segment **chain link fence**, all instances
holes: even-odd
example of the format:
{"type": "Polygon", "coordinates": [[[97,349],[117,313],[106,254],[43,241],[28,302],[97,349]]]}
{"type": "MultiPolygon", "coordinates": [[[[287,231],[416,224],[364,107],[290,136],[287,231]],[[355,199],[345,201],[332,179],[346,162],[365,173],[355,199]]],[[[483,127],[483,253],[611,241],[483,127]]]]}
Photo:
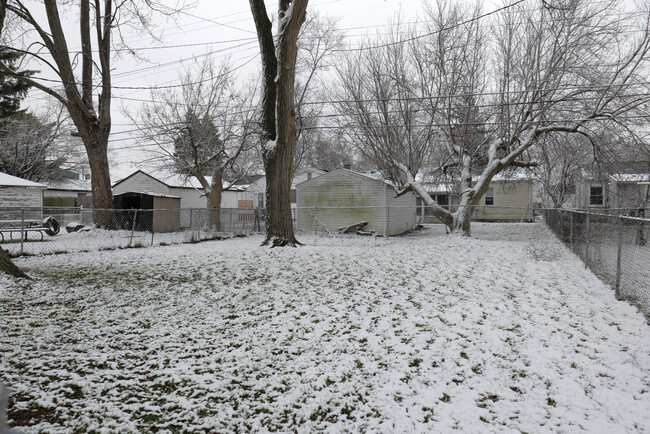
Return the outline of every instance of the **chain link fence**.
{"type": "Polygon", "coordinates": [[[3,248],[13,256],[47,254],[104,250],[197,242],[202,240],[223,238],[260,232],[263,228],[258,211],[251,209],[158,209],[104,210],[77,208],[0,208],[0,241],[3,248]]]}
{"type": "Polygon", "coordinates": [[[650,235],[650,219],[625,216],[616,216],[558,209],[544,209],[543,214],[545,223],[573,252],[580,257],[587,267],[602,280],[614,287],[617,299],[628,300],[641,309],[646,316],[650,318],[650,245],[647,240],[650,235]]]}
{"type": "MultiPolygon", "coordinates": [[[[325,234],[333,236],[337,233],[347,231],[365,235],[384,235],[392,236],[401,234],[420,225],[429,224],[439,224],[437,228],[446,232],[445,226],[435,217],[430,209],[424,206],[408,207],[348,206],[350,207],[299,207],[293,209],[294,229],[298,232],[304,232],[323,235],[325,234]]],[[[471,222],[512,223],[533,222],[540,211],[533,208],[486,206],[470,206],[470,218],[471,222]]],[[[455,212],[459,206],[454,205],[443,207],[451,212],[455,212]]]]}

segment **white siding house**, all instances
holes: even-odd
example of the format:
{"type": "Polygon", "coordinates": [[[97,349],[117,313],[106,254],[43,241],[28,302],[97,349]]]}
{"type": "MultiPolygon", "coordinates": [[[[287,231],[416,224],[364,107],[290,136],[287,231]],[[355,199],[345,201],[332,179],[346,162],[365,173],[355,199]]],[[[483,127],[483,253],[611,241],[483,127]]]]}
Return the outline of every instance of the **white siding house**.
{"type": "MultiPolygon", "coordinates": [[[[27,180],[0,172],[0,208],[10,208],[17,207],[21,208],[34,207],[43,207],[43,191],[46,187],[45,185],[27,180]]],[[[0,210],[0,219],[14,219],[21,218],[21,211],[0,210]]],[[[28,213],[30,215],[25,215],[26,218],[42,218],[42,210],[38,209],[28,213]]]]}
{"type": "MultiPolygon", "coordinates": [[[[181,209],[198,208],[202,209],[207,208],[207,199],[201,186],[195,179],[187,179],[177,175],[159,176],[155,177],[143,171],[139,170],[117,182],[113,186],[113,194],[117,195],[129,192],[149,193],[179,197],[181,209]]],[[[221,208],[251,208],[253,204],[249,201],[244,189],[238,187],[234,189],[222,191],[221,208]]],[[[189,227],[192,218],[190,212],[181,212],[181,227],[189,227]]]]}
{"type": "Polygon", "coordinates": [[[369,222],[365,229],[383,235],[398,235],[416,227],[416,201],[415,194],[411,192],[399,197],[394,187],[382,180],[346,169],[338,169],[301,183],[296,186],[297,195],[296,226],[298,230],[313,231],[322,230],[323,225],[332,233],[340,228],[364,221],[369,222]]]}

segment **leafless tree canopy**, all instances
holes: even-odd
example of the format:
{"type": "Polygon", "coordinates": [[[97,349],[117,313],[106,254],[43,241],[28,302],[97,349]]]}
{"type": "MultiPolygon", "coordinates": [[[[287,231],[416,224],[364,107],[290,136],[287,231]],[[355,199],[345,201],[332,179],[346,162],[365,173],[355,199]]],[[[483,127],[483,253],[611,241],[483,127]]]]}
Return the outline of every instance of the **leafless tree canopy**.
{"type": "Polygon", "coordinates": [[[534,166],[543,137],[550,134],[567,133],[589,137],[591,146],[598,146],[598,132],[613,129],[629,133],[647,113],[650,91],[648,78],[650,45],[648,5],[631,13],[623,11],[619,2],[597,3],[579,0],[561,0],[534,2],[514,2],[496,11],[486,12],[479,7],[469,8],[456,2],[440,0],[425,8],[426,22],[412,29],[409,36],[402,32],[367,42],[365,51],[353,52],[339,72],[343,93],[338,96],[340,110],[346,115],[344,127],[349,141],[368,157],[391,179],[406,188],[415,190],[449,228],[469,235],[469,207],[478,203],[494,176],[511,167],[534,166]],[[424,175],[436,178],[451,174],[458,180],[460,199],[458,211],[451,213],[436,206],[420,183],[424,175]]]}
{"type": "Polygon", "coordinates": [[[244,176],[245,166],[236,164],[240,156],[255,146],[253,138],[256,128],[254,121],[257,114],[255,87],[238,89],[235,84],[235,77],[227,60],[217,66],[210,57],[187,68],[180,76],[181,87],[162,90],[152,90],[151,97],[152,103],[144,105],[137,115],[129,115],[147,141],[146,148],[152,156],[150,161],[170,171],[186,177],[193,177],[198,180],[206,193],[209,208],[220,208],[223,175],[227,170],[233,177],[244,176]],[[156,145],[152,150],[151,144],[156,145]]]}

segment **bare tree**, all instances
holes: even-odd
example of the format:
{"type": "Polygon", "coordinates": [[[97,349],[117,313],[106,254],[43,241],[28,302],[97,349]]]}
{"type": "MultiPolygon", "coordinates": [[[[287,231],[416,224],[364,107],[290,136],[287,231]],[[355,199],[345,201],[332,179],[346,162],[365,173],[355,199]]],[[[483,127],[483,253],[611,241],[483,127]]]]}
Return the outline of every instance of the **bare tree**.
{"type": "Polygon", "coordinates": [[[24,113],[8,118],[0,119],[0,170],[11,175],[34,181],[46,181],[54,177],[62,171],[74,167],[77,163],[70,158],[78,149],[78,141],[65,135],[69,131],[65,108],[58,103],[48,106],[37,113],[24,113]]]}
{"type": "Polygon", "coordinates": [[[220,229],[220,211],[224,174],[227,170],[232,173],[237,171],[235,164],[240,155],[254,146],[250,139],[255,130],[253,120],[257,114],[255,90],[252,86],[244,91],[236,89],[233,73],[227,60],[217,67],[210,58],[205,58],[203,62],[185,70],[180,77],[181,87],[172,89],[151,91],[151,100],[156,102],[144,106],[132,120],[146,139],[158,145],[153,158],[164,167],[187,178],[193,177],[199,182],[207,198],[207,207],[218,211],[210,213],[210,226],[220,229]]]}
{"type": "MultiPolygon", "coordinates": [[[[35,62],[50,69],[57,77],[56,82],[49,86],[46,81],[16,75],[17,79],[56,98],[66,107],[77,130],[74,134],[81,138],[85,147],[91,172],[91,183],[94,197],[93,204],[96,209],[112,209],[113,205],[108,157],[108,141],[111,128],[111,92],[112,88],[111,69],[111,57],[113,45],[113,31],[120,26],[120,21],[133,25],[146,23],[145,8],[159,8],[156,1],[143,1],[141,6],[134,0],[115,2],[111,0],[79,0],[79,21],[78,36],[81,41],[81,51],[75,52],[70,50],[68,41],[73,37],[72,32],[66,29],[62,23],[58,2],[54,0],[44,0],[42,10],[21,0],[9,0],[5,9],[18,19],[27,31],[26,36],[37,35],[37,40],[17,40],[15,45],[10,48],[29,57],[35,62]],[[39,16],[45,16],[48,22],[42,22],[39,16]],[[43,55],[43,50],[50,54],[50,59],[43,55]],[[99,94],[95,100],[94,93],[97,87],[99,94]]],[[[97,224],[104,225],[111,223],[112,213],[98,212],[94,216],[97,224]]],[[[14,74],[10,68],[0,63],[0,67],[6,74],[14,74]]]]}
{"type": "Polygon", "coordinates": [[[460,202],[456,211],[452,212],[438,207],[417,179],[417,168],[409,166],[409,160],[384,147],[389,167],[383,168],[387,175],[406,189],[415,191],[452,232],[470,235],[470,212],[487,190],[492,179],[507,168],[533,165],[531,150],[540,143],[541,138],[552,133],[567,133],[591,136],[596,125],[627,124],[650,100],[648,66],[650,47],[650,15],[647,7],[621,19],[620,2],[595,5],[585,0],[543,1],[531,9],[529,3],[515,2],[496,14],[484,14],[477,8],[469,15],[441,0],[429,10],[430,26],[424,34],[413,38],[424,51],[420,58],[427,59],[418,70],[433,69],[423,81],[422,100],[434,105],[425,108],[434,115],[440,135],[430,145],[445,151],[440,153],[442,166],[453,168],[458,173],[460,202]],[[400,175],[394,173],[395,168],[402,170],[400,175]],[[490,22],[487,17],[498,17],[490,22]]]}
{"type": "MultiPolygon", "coordinates": [[[[7,251],[0,247],[0,271],[15,277],[25,278],[29,279],[29,276],[13,263],[7,251]]],[[[6,16],[7,0],[0,0],[0,38],[3,34],[4,24],[6,16]]],[[[0,391],[0,392],[4,393],[4,390],[0,391]]],[[[2,427],[0,424],[0,428],[2,427]]]]}
{"type": "MultiPolygon", "coordinates": [[[[319,124],[319,117],[324,111],[324,104],[310,104],[309,101],[322,100],[325,94],[325,89],[322,74],[332,68],[336,63],[337,58],[336,49],[342,47],[343,35],[337,27],[339,20],[325,16],[314,15],[308,18],[302,27],[298,40],[298,49],[296,71],[296,86],[295,99],[297,134],[297,139],[294,168],[304,167],[315,163],[313,156],[321,151],[321,146],[328,144],[328,140],[323,140],[323,132],[318,130],[319,124]]],[[[323,165],[316,166],[325,169],[323,165]]]]}
{"type": "Polygon", "coordinates": [[[297,51],[297,41],[301,27],[305,20],[308,0],[278,0],[278,31],[274,39],[272,26],[263,0],[249,0],[251,10],[258,34],[263,70],[263,84],[261,126],[262,132],[262,153],[266,175],[266,184],[267,212],[265,245],[280,246],[295,246],[299,244],[294,233],[290,202],[290,188],[293,171],[296,136],[295,109],[294,104],[295,71],[297,51]]]}

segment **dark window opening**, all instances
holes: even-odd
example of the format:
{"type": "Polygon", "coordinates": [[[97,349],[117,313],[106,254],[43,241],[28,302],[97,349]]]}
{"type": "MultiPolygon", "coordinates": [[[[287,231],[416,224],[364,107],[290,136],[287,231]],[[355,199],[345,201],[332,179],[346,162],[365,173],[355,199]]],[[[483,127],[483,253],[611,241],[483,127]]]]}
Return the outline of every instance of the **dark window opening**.
{"type": "Polygon", "coordinates": [[[604,203],[603,188],[601,187],[591,187],[590,190],[590,205],[603,205],[604,203]]]}
{"type": "Polygon", "coordinates": [[[494,190],[493,188],[489,188],[486,193],[485,198],[485,204],[486,206],[490,206],[494,205],[494,190]]]}

